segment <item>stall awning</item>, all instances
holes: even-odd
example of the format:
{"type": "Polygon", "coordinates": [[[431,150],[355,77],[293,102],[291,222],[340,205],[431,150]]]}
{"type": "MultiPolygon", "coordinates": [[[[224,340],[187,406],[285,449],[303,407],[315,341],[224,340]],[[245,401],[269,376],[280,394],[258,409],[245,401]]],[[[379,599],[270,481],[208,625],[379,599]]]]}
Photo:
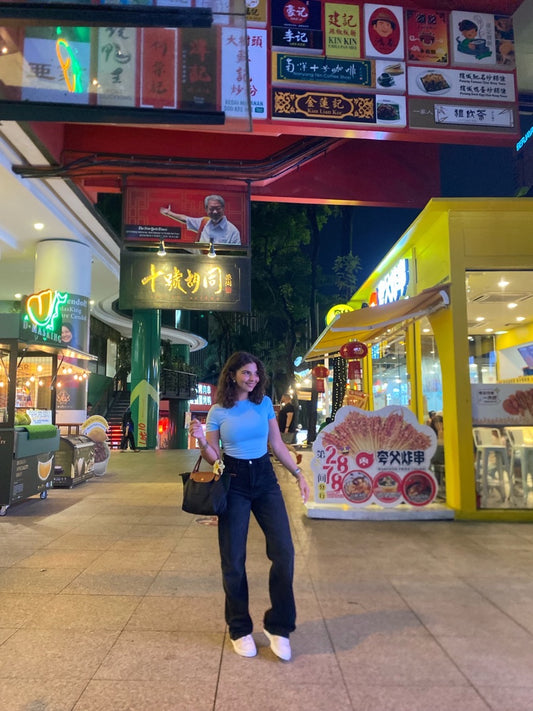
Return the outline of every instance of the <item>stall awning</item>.
{"type": "Polygon", "coordinates": [[[374,340],[395,324],[417,319],[449,305],[449,284],[443,284],[425,290],[415,296],[380,306],[364,308],[355,311],[342,313],[324,330],[305,356],[305,361],[313,361],[321,359],[328,355],[336,355],[343,344],[353,339],[368,343],[374,340]]]}

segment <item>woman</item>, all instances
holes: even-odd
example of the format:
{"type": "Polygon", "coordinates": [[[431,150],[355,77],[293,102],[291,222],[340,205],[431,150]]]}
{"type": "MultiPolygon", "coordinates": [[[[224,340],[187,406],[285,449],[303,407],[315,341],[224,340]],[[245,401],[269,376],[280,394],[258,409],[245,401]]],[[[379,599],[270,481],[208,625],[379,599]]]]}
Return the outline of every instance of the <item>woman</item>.
{"type": "Polygon", "coordinates": [[[265,395],[266,375],[262,362],[247,352],[235,352],[227,361],[220,375],[217,391],[217,402],[208,413],[205,436],[200,422],[192,419],[191,432],[198,440],[203,458],[212,463],[221,457],[220,444],[224,451],[223,458],[227,472],[231,474],[227,510],[218,519],[218,532],[224,590],[226,595],[225,616],[235,653],[245,657],[253,657],[258,653],[252,634],[253,624],[249,612],[248,588],[245,565],[247,537],[250,517],[253,513],[266,538],[267,555],[271,562],[269,585],[271,608],[265,612],[263,625],[273,653],[287,662],[291,657],[289,635],[295,628],[296,611],[293,591],[294,551],[286,508],[268,453],[268,443],[277,459],[296,477],[304,503],[308,500],[310,491],[301,470],[297,467],[281,437],[271,399],[265,395]]]}

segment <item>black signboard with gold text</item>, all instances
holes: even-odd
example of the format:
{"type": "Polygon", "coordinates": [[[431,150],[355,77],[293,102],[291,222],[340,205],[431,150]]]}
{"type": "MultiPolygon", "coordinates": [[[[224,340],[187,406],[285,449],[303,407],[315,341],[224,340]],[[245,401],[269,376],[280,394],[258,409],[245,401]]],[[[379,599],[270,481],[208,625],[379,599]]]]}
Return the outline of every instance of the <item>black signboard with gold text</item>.
{"type": "Polygon", "coordinates": [[[119,305],[121,309],[177,309],[235,311],[249,311],[251,307],[250,272],[250,259],[246,256],[236,256],[218,255],[214,258],[210,258],[205,254],[197,255],[177,253],[168,253],[163,258],[153,252],[149,253],[124,250],[121,257],[119,305]]]}

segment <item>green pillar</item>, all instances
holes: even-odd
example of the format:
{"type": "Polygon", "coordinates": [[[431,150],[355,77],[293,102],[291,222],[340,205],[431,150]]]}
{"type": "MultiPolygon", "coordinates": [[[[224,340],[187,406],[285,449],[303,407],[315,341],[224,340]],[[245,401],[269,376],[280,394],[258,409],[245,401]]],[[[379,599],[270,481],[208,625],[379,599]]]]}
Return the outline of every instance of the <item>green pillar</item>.
{"type": "Polygon", "coordinates": [[[132,342],[131,396],[130,400],[133,418],[136,428],[135,435],[137,447],[141,449],[156,449],[158,441],[159,391],[161,324],[161,315],[159,310],[134,310],[133,315],[132,342]]]}
{"type": "MultiPolygon", "coordinates": [[[[169,448],[174,449],[188,449],[188,432],[184,427],[185,415],[190,409],[188,400],[176,400],[170,402],[170,417],[172,424],[172,433],[169,442],[169,448]]],[[[184,344],[173,344],[172,349],[173,355],[188,363],[190,362],[190,350],[188,346],[184,344]]]]}

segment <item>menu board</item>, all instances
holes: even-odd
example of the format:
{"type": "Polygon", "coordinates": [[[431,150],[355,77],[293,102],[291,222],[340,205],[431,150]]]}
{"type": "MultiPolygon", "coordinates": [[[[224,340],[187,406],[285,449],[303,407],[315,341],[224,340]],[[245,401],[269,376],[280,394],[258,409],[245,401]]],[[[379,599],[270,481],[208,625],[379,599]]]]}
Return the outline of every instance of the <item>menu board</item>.
{"type": "Polygon", "coordinates": [[[314,477],[316,503],[338,504],[343,507],[359,507],[374,504],[384,507],[394,507],[403,503],[416,507],[426,506],[435,500],[438,486],[435,478],[429,467],[437,444],[435,432],[427,425],[420,425],[412,412],[405,407],[391,406],[370,412],[351,406],[345,406],[338,410],[334,421],[322,429],[313,444],[312,468],[314,477]]]}

